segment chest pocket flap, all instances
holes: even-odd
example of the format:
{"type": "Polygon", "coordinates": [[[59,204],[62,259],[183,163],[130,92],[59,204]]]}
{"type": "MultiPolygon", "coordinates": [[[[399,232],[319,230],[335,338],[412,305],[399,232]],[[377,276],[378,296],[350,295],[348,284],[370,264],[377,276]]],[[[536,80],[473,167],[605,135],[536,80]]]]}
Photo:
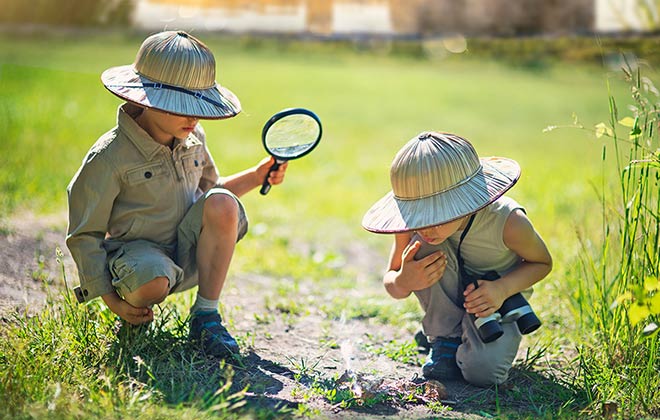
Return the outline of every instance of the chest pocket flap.
{"type": "Polygon", "coordinates": [[[183,165],[184,169],[189,172],[201,172],[206,164],[206,159],[202,153],[193,153],[185,155],[181,158],[183,165]]]}
{"type": "Polygon", "coordinates": [[[163,163],[149,163],[136,168],[130,170],[126,172],[126,181],[130,186],[134,186],[142,184],[154,179],[156,179],[165,176],[166,172],[166,169],[163,163]]]}

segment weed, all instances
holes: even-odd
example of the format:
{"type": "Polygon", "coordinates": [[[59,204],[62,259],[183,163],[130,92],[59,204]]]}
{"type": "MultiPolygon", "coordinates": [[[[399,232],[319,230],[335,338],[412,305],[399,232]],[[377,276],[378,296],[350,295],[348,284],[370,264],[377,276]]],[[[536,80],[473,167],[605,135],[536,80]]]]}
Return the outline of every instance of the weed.
{"type": "MultiPolygon", "coordinates": [[[[635,69],[627,63],[622,72],[629,84],[632,101],[624,115],[611,92],[609,99],[609,122],[597,124],[593,130],[597,138],[609,138],[612,142],[603,146],[601,157],[605,174],[603,179],[607,179],[606,157],[609,151],[615,161],[618,184],[613,194],[617,199],[609,199],[610,191],[603,180],[600,197],[602,240],[595,244],[582,238],[582,257],[580,268],[584,281],[578,282],[578,288],[572,296],[580,324],[589,334],[585,344],[579,348],[580,377],[586,395],[592,403],[591,412],[600,413],[606,405],[609,415],[618,414],[625,417],[660,413],[660,378],[657,374],[660,355],[656,322],[660,313],[660,288],[657,280],[660,275],[660,155],[658,128],[660,121],[660,93],[647,77],[642,76],[640,66],[635,69]]],[[[575,123],[578,128],[585,128],[581,124],[575,123]]]]}
{"type": "Polygon", "coordinates": [[[401,363],[418,366],[421,366],[418,348],[415,342],[411,340],[407,341],[392,340],[383,344],[379,343],[368,344],[364,344],[364,349],[369,352],[379,355],[384,355],[393,360],[401,363]]]}

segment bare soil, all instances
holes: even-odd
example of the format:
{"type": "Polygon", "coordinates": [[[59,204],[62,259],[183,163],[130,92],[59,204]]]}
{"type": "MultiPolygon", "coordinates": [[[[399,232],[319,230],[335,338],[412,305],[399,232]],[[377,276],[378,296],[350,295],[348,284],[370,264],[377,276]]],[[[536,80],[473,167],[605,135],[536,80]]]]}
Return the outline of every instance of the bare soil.
{"type": "MultiPolygon", "coordinates": [[[[396,362],[385,356],[364,350],[366,346],[381,346],[393,340],[411,340],[410,333],[385,325],[375,324],[368,319],[337,320],[324,317],[322,312],[313,310],[301,317],[272,316],[268,322],[258,322],[254,314],[268,314],[263,292],[273,280],[265,276],[242,274],[231,279],[223,294],[223,302],[233,320],[230,330],[236,335],[250,333],[254,340],[243,347],[244,367],[237,370],[234,380],[241,388],[249,384],[248,403],[268,407],[287,407],[294,410],[302,403],[314,410],[313,416],[328,418],[488,418],[497,413],[497,404],[511,412],[519,411],[522,417],[530,416],[529,398],[519,398],[521,393],[530,393],[536,388],[552,391],[561,387],[532,372],[514,368],[510,382],[497,390],[476,388],[462,381],[453,381],[442,384],[422,380],[420,366],[396,362]],[[331,403],[312,389],[319,378],[344,378],[334,384],[339,388],[351,388],[363,397],[352,401],[350,409],[331,403]],[[376,396],[386,397],[383,401],[372,404],[376,396]]],[[[62,267],[58,262],[56,249],[62,249],[62,259],[69,284],[77,283],[74,265],[64,243],[66,215],[38,216],[26,214],[0,224],[0,313],[3,320],[17,311],[35,312],[47,304],[45,287],[63,288],[62,267]]],[[[356,262],[350,254],[346,258],[348,264],[373,265],[373,258],[356,262]]],[[[353,255],[369,255],[368,250],[346,250],[353,255]]],[[[362,287],[382,288],[378,283],[362,287]]]]}

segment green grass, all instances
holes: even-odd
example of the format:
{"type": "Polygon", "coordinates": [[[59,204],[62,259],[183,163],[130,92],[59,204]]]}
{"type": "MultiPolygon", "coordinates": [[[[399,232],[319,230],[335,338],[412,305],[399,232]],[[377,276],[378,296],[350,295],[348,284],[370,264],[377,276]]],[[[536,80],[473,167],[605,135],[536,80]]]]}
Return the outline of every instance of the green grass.
{"type": "Polygon", "coordinates": [[[658,323],[660,316],[660,255],[657,250],[660,239],[660,197],[658,193],[660,174],[660,139],[657,129],[660,118],[660,95],[653,83],[641,70],[628,67],[622,69],[632,90],[626,111],[621,111],[622,103],[610,97],[610,119],[603,126],[603,134],[612,137],[614,151],[618,158],[619,188],[612,193],[603,190],[602,208],[603,241],[595,246],[585,243],[580,266],[586,281],[574,296],[577,308],[581,311],[581,321],[584,327],[591,330],[594,337],[580,348],[580,359],[584,368],[585,388],[591,389],[590,398],[603,406],[607,404],[624,417],[636,416],[641,413],[657,416],[660,412],[657,402],[660,397],[660,352],[658,346],[658,323]]]}
{"type": "MultiPolygon", "coordinates": [[[[301,106],[315,110],[324,124],[324,137],[315,152],[290,164],[286,182],[264,197],[255,192],[243,198],[253,229],[237,249],[231,270],[234,274],[259,273],[281,279],[264,293],[269,313],[254,315],[266,324],[276,312],[294,322],[305,317],[310,306],[331,318],[370,319],[412,331],[418,325],[420,312],[413,298],[399,303],[380,293],[362,292],[361,285],[379,283],[392,238],[365,233],[359,225],[364,212],[389,189],[388,170],[393,155],[409,139],[424,130],[452,131],[471,139],[480,155],[502,155],[518,160],[524,169],[521,180],[509,195],[521,201],[555,258],[555,271],[537,287],[531,302],[546,326],[533,337],[537,346],[558,355],[563,347],[590,340],[591,326],[579,324],[585,308],[574,304],[585,274],[575,267],[581,247],[578,232],[586,243],[600,243],[602,221],[598,187],[617,183],[611,140],[599,139],[587,130],[564,129],[542,132],[547,125],[571,125],[576,114],[587,129],[608,120],[608,94],[624,105],[628,95],[619,74],[595,65],[547,63],[533,69],[484,60],[468,54],[440,60],[322,45],[255,43],[248,40],[200,35],[217,54],[219,82],[233,90],[242,101],[244,112],[232,120],[205,123],[210,148],[223,174],[236,172],[256,163],[264,154],[259,136],[265,120],[284,107],[301,106]],[[362,267],[379,267],[358,273],[345,259],[357,250],[370,250],[362,267]],[[305,301],[291,298],[304,289],[305,301]],[[606,161],[601,160],[603,144],[608,145],[606,161]]],[[[119,100],[103,89],[98,76],[107,67],[131,63],[143,36],[110,34],[90,35],[80,40],[57,34],[48,38],[2,35],[0,40],[0,215],[20,215],[25,209],[56,213],[66,210],[66,187],[90,145],[114,124],[119,100]]],[[[47,312],[33,319],[19,319],[1,327],[0,368],[8,373],[8,361],[22,355],[11,376],[0,382],[2,398],[20,411],[12,414],[46,413],[53,400],[60,416],[75,408],[86,415],[111,412],[117,417],[132,415],[142,410],[156,417],[192,417],[209,415],[209,407],[223,405],[222,412],[232,416],[232,388],[212,397],[227,377],[211,377],[199,360],[165,359],[155,353],[146,365],[122,355],[120,370],[106,359],[111,353],[88,349],[113,348],[115,338],[108,312],[95,305],[79,309],[64,308],[65,313],[47,312]],[[157,381],[177,366],[185,366],[210,385],[191,394],[157,381]],[[54,364],[48,357],[59,354],[71,358],[71,363],[54,364]],[[81,336],[74,327],[81,320],[90,327],[81,336]],[[45,325],[49,336],[30,335],[45,325]],[[65,378],[60,383],[45,379],[54,376],[65,378]]],[[[176,344],[180,338],[179,313],[168,316],[168,329],[157,339],[176,344]]],[[[405,347],[392,344],[385,353],[408,359],[405,347]]],[[[184,313],[188,296],[175,301],[184,313]]],[[[12,230],[3,221],[1,231],[12,230]]],[[[628,112],[621,104],[621,116],[628,112]]]]}

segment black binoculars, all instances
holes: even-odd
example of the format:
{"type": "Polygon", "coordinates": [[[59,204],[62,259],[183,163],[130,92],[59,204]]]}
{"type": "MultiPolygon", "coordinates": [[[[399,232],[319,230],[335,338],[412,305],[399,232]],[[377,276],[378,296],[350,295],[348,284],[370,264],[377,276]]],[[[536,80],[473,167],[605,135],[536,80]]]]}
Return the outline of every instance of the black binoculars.
{"type": "MultiPolygon", "coordinates": [[[[507,323],[516,322],[516,323],[521,334],[528,334],[538,329],[541,325],[540,321],[525,298],[520,293],[516,293],[505,300],[500,308],[494,313],[487,317],[480,318],[470,314],[481,339],[485,344],[494,341],[504,334],[501,323],[507,323]]],[[[494,271],[490,271],[480,276],[471,276],[462,279],[464,289],[470,284],[474,284],[478,288],[477,280],[480,279],[492,281],[500,277],[498,273],[494,271]]]]}

